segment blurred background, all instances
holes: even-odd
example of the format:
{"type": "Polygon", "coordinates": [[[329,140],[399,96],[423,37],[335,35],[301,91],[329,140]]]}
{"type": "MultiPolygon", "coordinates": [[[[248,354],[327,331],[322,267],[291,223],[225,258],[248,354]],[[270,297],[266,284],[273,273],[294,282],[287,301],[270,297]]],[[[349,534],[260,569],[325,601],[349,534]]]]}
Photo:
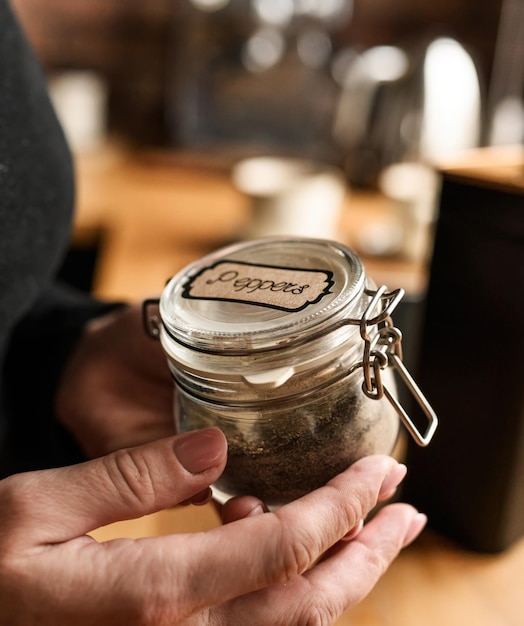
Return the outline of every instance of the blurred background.
{"type": "Polygon", "coordinates": [[[407,290],[397,323],[403,329],[407,364],[417,375],[442,421],[434,443],[412,462],[422,467],[412,492],[439,529],[480,550],[501,549],[524,533],[524,437],[521,417],[524,413],[523,335],[514,332],[522,322],[524,273],[524,0],[148,0],[69,2],[65,0],[11,0],[47,73],[52,97],[72,147],[78,174],[77,218],[62,277],[100,297],[132,299],[158,294],[167,278],[208,251],[241,238],[271,234],[321,236],[336,239],[356,249],[375,282],[407,290]],[[482,498],[471,490],[471,484],[483,484],[482,498]]]}
{"type": "MultiPolygon", "coordinates": [[[[75,154],[82,156],[96,149],[119,146],[131,150],[148,150],[231,171],[234,187],[251,198],[265,197],[264,221],[254,207],[251,212],[252,224],[240,236],[315,233],[338,238],[337,225],[299,222],[292,215],[282,219],[282,191],[314,178],[319,201],[332,204],[330,221],[337,220],[336,189],[342,175],[346,191],[377,191],[392,202],[382,217],[359,226],[350,241],[363,255],[395,258],[425,263],[431,254],[439,180],[433,175],[436,167],[472,148],[496,145],[523,145],[524,13],[521,0],[443,0],[435,4],[416,0],[171,0],[69,3],[64,0],[14,0],[14,4],[47,73],[53,98],[75,154]],[[249,173],[233,169],[242,161],[257,156],[285,159],[276,163],[249,163],[249,173]],[[270,186],[254,191],[253,182],[263,179],[270,186]],[[270,177],[280,176],[278,195],[270,177]]],[[[359,203],[354,201],[356,223],[359,203]]]]}
{"type": "Polygon", "coordinates": [[[106,130],[134,143],[243,153],[269,149],[346,163],[351,178],[367,183],[379,166],[392,161],[425,154],[419,143],[424,122],[424,91],[441,80],[429,57],[438,58],[448,77],[447,97],[459,99],[452,86],[453,70],[466,76],[467,62],[459,56],[458,46],[469,56],[477,82],[478,94],[473,94],[473,73],[463,87],[463,98],[482,100],[478,141],[487,141],[494,107],[507,96],[522,102],[522,73],[515,55],[522,46],[519,0],[442,0],[437,3],[407,0],[152,0],[146,3],[133,0],[109,3],[99,0],[72,4],[62,0],[13,0],[15,5],[51,79],[67,73],[89,72],[103,93],[106,130]],[[445,37],[441,48],[431,48],[432,43],[445,37]]]}

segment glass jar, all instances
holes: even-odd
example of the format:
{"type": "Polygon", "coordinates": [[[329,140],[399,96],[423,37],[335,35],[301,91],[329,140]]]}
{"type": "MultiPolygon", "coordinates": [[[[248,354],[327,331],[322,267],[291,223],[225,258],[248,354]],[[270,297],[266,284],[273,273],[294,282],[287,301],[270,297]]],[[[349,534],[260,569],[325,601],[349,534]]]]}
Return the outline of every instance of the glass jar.
{"type": "Polygon", "coordinates": [[[213,487],[215,497],[222,501],[236,495],[256,495],[272,507],[277,507],[322,485],[362,456],[377,453],[391,454],[398,439],[401,418],[421,446],[428,443],[438,422],[401,362],[399,331],[392,325],[390,314],[403,295],[402,290],[376,289],[366,274],[359,256],[339,243],[317,239],[268,238],[231,245],[203,258],[184,269],[168,282],[159,301],[160,322],[149,319],[149,328],[160,340],[178,391],[175,395],[175,417],[178,433],[210,426],[218,426],[228,439],[228,462],[223,474],[213,487]],[[426,432],[422,435],[397,401],[393,369],[400,369],[402,377],[420,402],[430,422],[426,432]]]}

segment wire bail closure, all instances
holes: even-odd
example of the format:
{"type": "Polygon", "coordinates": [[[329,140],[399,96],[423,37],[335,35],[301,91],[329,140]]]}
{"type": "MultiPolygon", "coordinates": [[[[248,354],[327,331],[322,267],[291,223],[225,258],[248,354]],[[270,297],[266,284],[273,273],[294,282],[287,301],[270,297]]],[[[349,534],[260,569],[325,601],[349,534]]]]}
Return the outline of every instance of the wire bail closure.
{"type": "Polygon", "coordinates": [[[142,304],[142,320],[145,333],[151,338],[156,340],[160,340],[160,329],[162,324],[159,309],[160,299],[156,298],[150,298],[144,300],[142,304]],[[150,311],[154,308],[154,312],[150,311]]]}
{"type": "MultiPolygon", "coordinates": [[[[346,319],[340,324],[354,324],[359,326],[361,337],[364,343],[363,360],[357,366],[363,369],[363,392],[368,398],[378,400],[385,396],[395,409],[409,432],[417,444],[424,447],[429,444],[438,425],[438,418],[429,403],[405,366],[402,359],[402,332],[392,324],[391,314],[405,294],[403,289],[388,291],[385,285],[374,291],[366,288],[365,292],[371,299],[360,319],[346,319]],[[383,382],[381,373],[388,367],[392,367],[422,410],[429,423],[424,433],[420,431],[398,400],[383,382]],[[373,325],[379,329],[372,337],[368,331],[373,325]],[[374,313],[379,306],[379,313],[374,313]]],[[[153,339],[159,340],[162,323],[158,309],[160,299],[146,299],[143,303],[143,320],[145,332],[153,339]]]]}
{"type": "Polygon", "coordinates": [[[372,297],[360,320],[350,321],[359,325],[361,338],[364,342],[363,359],[362,364],[364,381],[362,387],[364,394],[369,398],[378,400],[385,396],[393,406],[417,444],[423,447],[427,446],[430,442],[438,425],[438,418],[429,403],[405,366],[402,359],[402,332],[392,324],[391,314],[404,295],[404,289],[399,289],[388,292],[386,286],[381,286],[375,291],[365,289],[365,294],[372,297]],[[388,366],[392,367],[397,373],[422,410],[428,421],[428,425],[424,433],[419,430],[397,399],[383,382],[382,377],[382,371],[388,366]],[[378,332],[371,338],[368,329],[373,326],[378,326],[378,332]],[[377,306],[382,306],[377,315],[373,315],[377,306]]]}

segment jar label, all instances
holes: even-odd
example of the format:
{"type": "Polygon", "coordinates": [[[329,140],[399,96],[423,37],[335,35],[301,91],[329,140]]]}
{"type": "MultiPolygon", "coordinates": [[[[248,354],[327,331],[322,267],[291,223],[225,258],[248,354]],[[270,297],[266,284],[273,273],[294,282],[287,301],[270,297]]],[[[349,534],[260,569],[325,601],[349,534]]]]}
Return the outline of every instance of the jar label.
{"type": "Polygon", "coordinates": [[[254,264],[236,261],[223,260],[204,268],[197,274],[188,280],[184,287],[183,297],[192,299],[215,300],[238,302],[293,312],[302,310],[311,305],[317,303],[326,295],[332,293],[331,288],[334,284],[332,272],[327,270],[303,269],[254,264]]]}

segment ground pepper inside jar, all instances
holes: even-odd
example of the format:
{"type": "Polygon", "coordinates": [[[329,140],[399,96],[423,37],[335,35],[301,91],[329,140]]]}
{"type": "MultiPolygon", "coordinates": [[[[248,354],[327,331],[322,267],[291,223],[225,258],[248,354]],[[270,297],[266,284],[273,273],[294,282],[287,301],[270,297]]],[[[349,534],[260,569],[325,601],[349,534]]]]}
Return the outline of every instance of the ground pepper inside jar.
{"type": "Polygon", "coordinates": [[[298,406],[285,402],[279,407],[265,406],[263,413],[254,414],[248,409],[239,409],[233,419],[229,411],[224,414],[213,409],[210,414],[205,405],[199,406],[193,402],[185,403],[182,395],[179,401],[179,419],[183,430],[215,425],[222,429],[228,441],[228,460],[226,469],[214,487],[222,501],[233,495],[256,495],[272,508],[293,500],[323,485],[361,457],[376,453],[390,454],[393,449],[398,435],[398,416],[390,405],[365,397],[358,384],[352,385],[345,380],[330,389],[321,391],[307,403],[298,406]]]}

